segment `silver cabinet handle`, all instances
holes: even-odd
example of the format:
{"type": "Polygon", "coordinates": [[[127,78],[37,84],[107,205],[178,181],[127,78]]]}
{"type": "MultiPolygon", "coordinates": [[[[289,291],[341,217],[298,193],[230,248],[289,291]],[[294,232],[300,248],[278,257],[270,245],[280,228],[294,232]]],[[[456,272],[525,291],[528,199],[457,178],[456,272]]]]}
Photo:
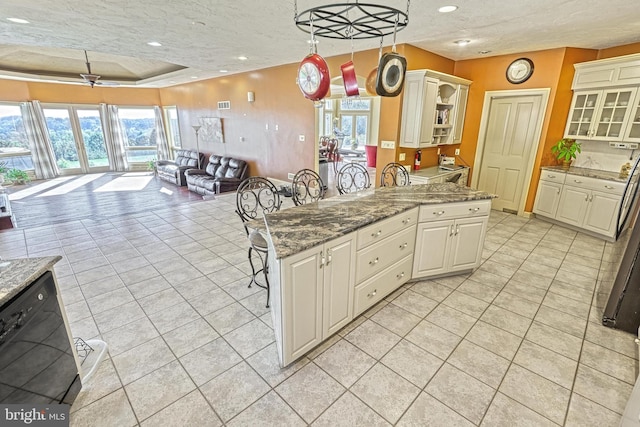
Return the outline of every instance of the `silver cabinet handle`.
{"type": "Polygon", "coordinates": [[[408,243],[405,242],[405,243],[399,246],[399,249],[402,250],[406,248],[407,248],[408,244],[408,243]]]}
{"type": "Polygon", "coordinates": [[[615,188],[613,186],[605,185],[604,187],[607,189],[611,190],[615,188]]]}
{"type": "Polygon", "coordinates": [[[456,225],[456,229],[455,233],[456,237],[459,233],[459,225],[456,225]]]}
{"type": "Polygon", "coordinates": [[[376,232],[371,234],[371,237],[375,237],[374,238],[379,236],[383,233],[381,232],[383,231],[379,230],[376,232]]]}
{"type": "Polygon", "coordinates": [[[435,215],[438,215],[439,216],[444,214],[446,212],[443,210],[441,211],[435,212],[434,210],[433,214],[435,215]]]}
{"type": "Polygon", "coordinates": [[[329,265],[331,263],[332,259],[332,253],[331,249],[328,249],[327,252],[327,260],[326,265],[329,265]]]}
{"type": "Polygon", "coordinates": [[[320,264],[319,268],[322,268],[325,264],[325,257],[323,251],[321,251],[320,254],[320,264]]]}
{"type": "Polygon", "coordinates": [[[398,278],[396,279],[401,279],[406,275],[404,274],[406,273],[402,272],[396,276],[398,278]]]}
{"type": "Polygon", "coordinates": [[[548,178],[555,179],[556,177],[557,176],[548,174],[548,178]]]}
{"type": "Polygon", "coordinates": [[[371,265],[374,265],[378,263],[379,262],[379,258],[377,257],[373,260],[369,261],[370,266],[371,265]]]}
{"type": "Polygon", "coordinates": [[[404,224],[405,225],[410,223],[411,222],[411,218],[407,218],[403,220],[402,219],[402,224],[404,224]]]}
{"type": "Polygon", "coordinates": [[[577,183],[582,183],[582,181],[574,179],[574,182],[577,183]]]}
{"type": "Polygon", "coordinates": [[[469,212],[470,211],[474,213],[479,211],[481,209],[478,207],[474,207],[476,208],[469,208],[469,212]]]}
{"type": "Polygon", "coordinates": [[[560,188],[557,188],[557,194],[560,194],[560,188]]]}
{"type": "Polygon", "coordinates": [[[590,203],[593,199],[593,195],[590,195],[589,198],[590,203]]]}
{"type": "Polygon", "coordinates": [[[454,227],[455,226],[451,225],[451,228],[449,236],[451,236],[449,237],[453,236],[454,231],[454,227]]]}
{"type": "Polygon", "coordinates": [[[585,201],[588,201],[589,200],[589,196],[587,194],[585,197],[585,201]]]}
{"type": "Polygon", "coordinates": [[[368,294],[367,293],[367,297],[372,298],[370,297],[374,297],[377,293],[377,289],[374,289],[373,292],[372,292],[368,294]]]}

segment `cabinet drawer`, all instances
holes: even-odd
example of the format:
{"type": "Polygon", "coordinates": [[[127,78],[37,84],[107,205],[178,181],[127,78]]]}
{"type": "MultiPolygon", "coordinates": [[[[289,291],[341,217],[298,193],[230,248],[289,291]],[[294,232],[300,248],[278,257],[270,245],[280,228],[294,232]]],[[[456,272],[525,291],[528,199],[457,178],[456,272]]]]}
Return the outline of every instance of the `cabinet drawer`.
{"type": "Polygon", "coordinates": [[[409,255],[404,258],[355,288],[354,305],[354,318],[361,313],[383,299],[387,295],[408,281],[411,277],[412,261],[412,255],[409,255]]]}
{"type": "Polygon", "coordinates": [[[481,200],[483,201],[471,202],[452,203],[428,205],[423,205],[420,207],[419,222],[427,222],[448,219],[488,215],[491,207],[491,203],[490,200],[481,200]]]}
{"type": "Polygon", "coordinates": [[[415,225],[410,228],[389,237],[383,241],[377,243],[357,252],[356,257],[356,284],[376,274],[408,254],[413,253],[415,244],[416,227],[415,225]]]}
{"type": "Polygon", "coordinates": [[[544,170],[541,170],[540,180],[549,181],[559,183],[561,184],[565,182],[566,174],[567,173],[562,172],[547,170],[542,169],[544,170]]]}
{"type": "Polygon", "coordinates": [[[381,241],[387,237],[392,235],[401,230],[414,225],[417,223],[418,212],[418,208],[415,208],[408,211],[380,221],[363,228],[357,232],[357,250],[360,250],[376,242],[381,241]]]}
{"type": "Polygon", "coordinates": [[[597,178],[585,177],[577,175],[567,174],[565,182],[565,185],[569,185],[586,189],[594,190],[606,193],[623,195],[625,183],[600,179],[597,178]]]}

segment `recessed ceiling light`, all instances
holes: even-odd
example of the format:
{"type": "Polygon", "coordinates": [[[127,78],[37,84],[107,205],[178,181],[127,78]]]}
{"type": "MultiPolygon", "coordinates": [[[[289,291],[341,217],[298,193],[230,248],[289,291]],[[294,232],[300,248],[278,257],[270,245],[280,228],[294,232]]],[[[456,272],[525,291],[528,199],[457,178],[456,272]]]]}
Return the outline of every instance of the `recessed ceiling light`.
{"type": "Polygon", "coordinates": [[[7,18],[7,20],[13,22],[13,23],[26,24],[30,23],[29,21],[24,19],[18,18],[7,18]]]}
{"type": "Polygon", "coordinates": [[[458,40],[454,42],[454,43],[460,46],[465,46],[467,45],[472,41],[468,40],[458,40]]]}
{"type": "Polygon", "coordinates": [[[206,24],[204,22],[200,21],[192,21],[191,24],[193,25],[202,26],[206,26],[206,24]]]}
{"type": "Polygon", "coordinates": [[[229,71],[225,69],[222,69],[218,71],[221,73],[226,73],[229,71]]]}
{"type": "Polygon", "coordinates": [[[149,46],[158,47],[162,46],[162,44],[156,41],[152,41],[147,43],[149,46]]]}
{"type": "Polygon", "coordinates": [[[249,58],[245,56],[240,56],[236,59],[243,61],[247,60],[249,58]]]}
{"type": "Polygon", "coordinates": [[[491,52],[490,50],[482,50],[477,53],[481,54],[487,54],[491,52]]]}
{"type": "Polygon", "coordinates": [[[443,13],[447,13],[452,12],[458,9],[458,6],[450,5],[448,6],[443,6],[438,9],[438,12],[443,13]]]}

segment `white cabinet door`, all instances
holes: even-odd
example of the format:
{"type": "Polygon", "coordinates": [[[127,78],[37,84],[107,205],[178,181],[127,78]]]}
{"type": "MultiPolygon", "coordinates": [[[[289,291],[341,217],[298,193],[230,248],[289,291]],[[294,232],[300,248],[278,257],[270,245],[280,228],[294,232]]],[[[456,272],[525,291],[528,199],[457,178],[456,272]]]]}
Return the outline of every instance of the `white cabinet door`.
{"type": "Polygon", "coordinates": [[[457,144],[461,143],[467,102],[468,98],[469,86],[465,85],[459,85],[456,104],[455,109],[454,128],[453,133],[452,144],[457,144]]]}
{"type": "Polygon", "coordinates": [[[593,190],[589,198],[589,202],[584,221],[583,228],[606,235],[613,236],[616,230],[618,210],[620,205],[621,199],[620,195],[611,195],[593,190]]]}
{"type": "Polygon", "coordinates": [[[301,356],[322,341],[322,304],[323,292],[322,247],[316,247],[292,256],[283,261],[284,288],[282,305],[284,330],[284,357],[285,365],[301,356]]]}
{"type": "Polygon", "coordinates": [[[574,92],[565,131],[565,137],[569,138],[584,139],[590,139],[591,133],[592,122],[596,120],[596,110],[599,104],[602,93],[601,89],[593,91],[584,91],[574,92]]]}
{"type": "Polygon", "coordinates": [[[402,112],[400,146],[403,147],[418,148],[420,143],[420,131],[422,112],[422,106],[424,82],[424,75],[407,72],[404,85],[403,96],[403,103],[402,112]]]}
{"type": "Polygon", "coordinates": [[[418,224],[412,276],[414,278],[435,275],[447,272],[447,266],[449,248],[454,229],[454,220],[447,221],[438,221],[418,224]]]}
{"type": "Polygon", "coordinates": [[[559,203],[563,185],[558,183],[541,180],[540,179],[538,187],[533,210],[534,213],[552,218],[555,218],[559,203]]]}
{"type": "Polygon", "coordinates": [[[333,334],[352,320],[353,308],[353,295],[355,283],[355,242],[352,234],[325,244],[326,261],[324,266],[323,289],[323,340],[333,334]]]}
{"type": "Polygon", "coordinates": [[[438,94],[438,81],[429,77],[425,78],[422,110],[420,132],[420,147],[426,147],[432,145],[434,142],[433,133],[434,135],[434,120],[436,109],[436,101],[438,94]]]}
{"type": "Polygon", "coordinates": [[[606,141],[621,141],[624,136],[632,109],[632,104],[635,99],[637,88],[628,88],[604,90],[601,97],[600,107],[596,117],[596,121],[592,127],[591,139],[606,141]]]}
{"type": "Polygon", "coordinates": [[[562,192],[556,216],[556,219],[573,225],[580,226],[582,225],[586,212],[589,198],[591,191],[575,187],[565,185],[562,192]]]}
{"type": "Polygon", "coordinates": [[[455,221],[454,230],[449,257],[449,272],[468,270],[475,268],[480,265],[481,258],[484,240],[484,236],[488,221],[488,217],[475,218],[459,219],[455,221]]]}

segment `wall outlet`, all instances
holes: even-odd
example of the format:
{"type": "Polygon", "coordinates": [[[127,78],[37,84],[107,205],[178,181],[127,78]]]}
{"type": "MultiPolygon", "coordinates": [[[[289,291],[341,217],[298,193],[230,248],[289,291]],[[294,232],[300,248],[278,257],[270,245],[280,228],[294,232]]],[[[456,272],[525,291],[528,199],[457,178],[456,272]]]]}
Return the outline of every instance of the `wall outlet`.
{"type": "Polygon", "coordinates": [[[399,156],[399,161],[405,161],[406,157],[406,153],[400,153],[399,156]]]}
{"type": "Polygon", "coordinates": [[[303,134],[299,135],[299,142],[304,142],[305,140],[305,135],[301,135],[303,134]]]}
{"type": "Polygon", "coordinates": [[[440,155],[441,151],[440,147],[438,147],[437,150],[437,154],[440,155]]]}
{"type": "Polygon", "coordinates": [[[382,140],[381,143],[381,148],[390,149],[395,149],[395,141],[388,141],[382,140]]]}
{"type": "Polygon", "coordinates": [[[240,142],[244,142],[245,140],[245,138],[241,136],[240,139],[239,137],[240,142]]]}
{"type": "Polygon", "coordinates": [[[455,148],[455,153],[453,154],[457,155],[460,155],[460,150],[458,147],[456,150],[455,148]]]}
{"type": "Polygon", "coordinates": [[[288,178],[289,180],[293,180],[294,176],[295,178],[295,173],[288,173],[288,178]]]}
{"type": "Polygon", "coordinates": [[[275,131],[278,131],[279,129],[279,127],[276,123],[275,127],[275,131]]]}

